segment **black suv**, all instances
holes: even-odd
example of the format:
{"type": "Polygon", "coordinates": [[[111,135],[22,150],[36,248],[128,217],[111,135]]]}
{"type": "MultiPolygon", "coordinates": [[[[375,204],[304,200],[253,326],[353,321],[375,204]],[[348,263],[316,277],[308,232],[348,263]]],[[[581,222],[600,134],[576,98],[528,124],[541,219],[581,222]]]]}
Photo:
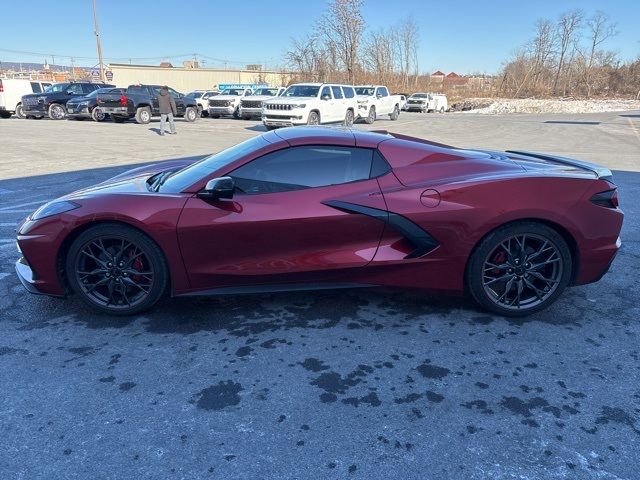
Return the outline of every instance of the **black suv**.
{"type": "Polygon", "coordinates": [[[31,118],[35,117],[40,118],[47,116],[52,119],[57,120],[65,119],[67,113],[66,106],[67,101],[75,97],[80,97],[85,96],[99,88],[110,87],[114,85],[97,84],[85,82],[70,82],[68,83],[60,83],[52,85],[40,94],[30,94],[22,97],[22,105],[24,114],[27,118],[31,118]]]}

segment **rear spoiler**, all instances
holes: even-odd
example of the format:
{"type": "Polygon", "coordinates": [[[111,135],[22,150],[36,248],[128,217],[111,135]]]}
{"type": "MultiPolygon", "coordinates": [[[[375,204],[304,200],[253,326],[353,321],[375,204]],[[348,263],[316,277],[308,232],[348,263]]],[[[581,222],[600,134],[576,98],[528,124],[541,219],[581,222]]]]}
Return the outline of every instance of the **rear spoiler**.
{"type": "Polygon", "coordinates": [[[521,151],[508,150],[504,153],[508,153],[532,157],[557,163],[567,165],[589,171],[595,174],[597,178],[606,180],[612,182],[612,173],[608,168],[600,166],[596,164],[564,157],[552,155],[521,151]]]}

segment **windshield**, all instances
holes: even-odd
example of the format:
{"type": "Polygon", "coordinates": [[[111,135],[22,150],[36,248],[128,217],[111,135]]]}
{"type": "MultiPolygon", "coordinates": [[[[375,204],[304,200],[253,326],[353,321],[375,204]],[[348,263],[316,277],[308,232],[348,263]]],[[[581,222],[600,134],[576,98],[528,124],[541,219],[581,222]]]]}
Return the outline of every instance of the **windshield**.
{"type": "Polygon", "coordinates": [[[418,94],[414,94],[409,98],[429,98],[429,94],[419,93],[418,94]]]}
{"type": "Polygon", "coordinates": [[[375,88],[371,87],[357,87],[355,88],[357,96],[358,95],[373,96],[374,94],[375,88]]]}
{"type": "Polygon", "coordinates": [[[203,93],[204,92],[191,92],[186,95],[186,97],[187,97],[195,99],[202,97],[203,93]]]}
{"type": "Polygon", "coordinates": [[[242,95],[242,94],[244,90],[242,89],[226,89],[221,92],[221,95],[227,95],[238,96],[242,95]]]}
{"type": "Polygon", "coordinates": [[[107,88],[102,88],[95,90],[85,96],[88,98],[92,98],[95,97],[99,94],[112,93],[117,93],[119,89],[107,88]]]}
{"type": "Polygon", "coordinates": [[[44,93],[56,93],[66,91],[67,87],[68,88],[69,84],[65,83],[61,83],[63,84],[55,84],[48,87],[44,90],[44,93]]]}
{"type": "Polygon", "coordinates": [[[281,95],[284,97],[317,97],[320,87],[311,85],[292,85],[286,89],[286,91],[281,95]]]}
{"type": "Polygon", "coordinates": [[[276,96],[279,90],[275,89],[264,88],[260,88],[256,90],[255,90],[252,95],[274,96],[276,96]]]}
{"type": "Polygon", "coordinates": [[[269,143],[260,136],[257,136],[208,157],[175,173],[166,179],[164,183],[160,188],[160,191],[168,193],[179,193],[195,183],[252,152],[269,144],[269,143]]]}

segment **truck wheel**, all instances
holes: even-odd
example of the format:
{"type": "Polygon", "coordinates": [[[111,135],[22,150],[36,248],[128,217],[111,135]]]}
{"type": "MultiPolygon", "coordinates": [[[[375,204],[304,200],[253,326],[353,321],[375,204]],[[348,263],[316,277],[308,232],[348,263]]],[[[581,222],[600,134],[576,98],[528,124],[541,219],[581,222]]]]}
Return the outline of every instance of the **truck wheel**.
{"type": "Polygon", "coordinates": [[[348,109],[345,115],[344,124],[344,126],[348,127],[352,127],[354,123],[354,114],[353,110],[348,109]]]}
{"type": "Polygon", "coordinates": [[[24,114],[24,110],[21,103],[19,103],[16,107],[15,113],[18,118],[22,119],[26,118],[26,115],[24,114]]]}
{"type": "Polygon", "coordinates": [[[193,107],[187,107],[185,110],[184,119],[188,122],[195,122],[198,116],[197,110],[193,107]]]}
{"type": "Polygon", "coordinates": [[[367,124],[371,124],[375,122],[376,118],[376,113],[375,106],[371,106],[367,116],[365,119],[365,123],[367,124]]]}
{"type": "Polygon", "coordinates": [[[139,107],[136,112],[135,117],[136,122],[139,124],[146,124],[150,123],[151,119],[151,111],[149,107],[139,107]]]}
{"type": "Polygon", "coordinates": [[[0,117],[6,119],[10,118],[12,114],[8,111],[0,111],[0,117]]]}
{"type": "Polygon", "coordinates": [[[309,114],[307,125],[320,125],[320,116],[317,112],[313,111],[309,113],[309,114]]]}
{"type": "Polygon", "coordinates": [[[66,114],[65,108],[62,105],[54,103],[49,106],[48,113],[49,118],[55,120],[61,120],[65,118],[66,114]]]}
{"type": "Polygon", "coordinates": [[[249,115],[242,115],[242,119],[245,120],[251,120],[251,116],[249,115]]]}
{"type": "Polygon", "coordinates": [[[94,108],[92,112],[91,113],[91,117],[93,121],[100,122],[104,121],[106,118],[106,114],[99,108],[94,108]]]}
{"type": "Polygon", "coordinates": [[[210,114],[211,118],[220,118],[220,115],[218,114],[210,114]]]}
{"type": "Polygon", "coordinates": [[[444,106],[442,106],[439,111],[442,115],[443,114],[445,113],[445,109],[444,106]]]}
{"type": "Polygon", "coordinates": [[[241,118],[240,114],[240,110],[239,107],[235,109],[233,113],[233,117],[236,119],[240,119],[241,118]]]}
{"type": "Polygon", "coordinates": [[[394,108],[393,112],[389,115],[391,120],[393,121],[397,120],[400,114],[399,108],[397,104],[394,108]]]}
{"type": "Polygon", "coordinates": [[[112,115],[112,118],[115,123],[124,123],[127,119],[126,117],[116,116],[112,115]]]}

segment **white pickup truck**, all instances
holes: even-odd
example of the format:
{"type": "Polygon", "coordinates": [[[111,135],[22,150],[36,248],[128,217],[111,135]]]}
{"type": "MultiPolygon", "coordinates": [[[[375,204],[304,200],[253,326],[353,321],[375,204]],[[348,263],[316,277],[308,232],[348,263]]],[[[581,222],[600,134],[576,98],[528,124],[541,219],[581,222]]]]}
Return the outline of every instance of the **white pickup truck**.
{"type": "Polygon", "coordinates": [[[261,117],[262,113],[262,108],[263,102],[280,96],[285,91],[285,87],[274,88],[266,87],[255,89],[251,95],[243,97],[240,101],[240,111],[239,113],[242,119],[247,120],[253,117],[261,117]]]}
{"type": "Polygon", "coordinates": [[[299,125],[315,125],[341,122],[347,126],[351,126],[354,122],[357,109],[356,95],[353,86],[339,84],[305,83],[291,85],[279,97],[263,102],[262,117],[262,123],[270,130],[279,127],[299,125]]]}
{"type": "Polygon", "coordinates": [[[234,118],[239,119],[240,117],[240,103],[241,99],[252,94],[254,89],[248,88],[228,88],[230,89],[225,89],[218,95],[211,97],[210,96],[208,112],[212,118],[218,118],[223,115],[233,115],[234,118]]]}
{"type": "Polygon", "coordinates": [[[358,113],[357,117],[364,119],[365,123],[370,124],[374,122],[379,115],[389,115],[391,120],[397,120],[401,110],[402,104],[402,100],[400,95],[390,95],[386,86],[378,85],[362,85],[355,87],[358,105],[358,113]]]}
{"type": "Polygon", "coordinates": [[[446,95],[442,94],[428,93],[413,93],[407,100],[405,108],[408,111],[431,112],[435,112],[444,113],[448,108],[448,103],[446,95]]]}

